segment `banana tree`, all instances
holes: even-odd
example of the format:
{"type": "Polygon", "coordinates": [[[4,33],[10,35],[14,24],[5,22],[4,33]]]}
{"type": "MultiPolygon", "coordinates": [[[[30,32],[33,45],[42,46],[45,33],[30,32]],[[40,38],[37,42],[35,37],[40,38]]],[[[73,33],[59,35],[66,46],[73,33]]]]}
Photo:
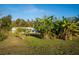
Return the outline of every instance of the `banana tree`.
{"type": "Polygon", "coordinates": [[[78,26],[77,27],[76,23],[70,22],[65,18],[63,18],[63,21],[61,27],[62,25],[62,33],[60,33],[62,37],[62,39],[67,40],[68,39],[72,40],[72,36],[78,33],[79,33],[78,26]]]}
{"type": "Polygon", "coordinates": [[[35,22],[34,27],[35,28],[40,31],[43,38],[46,39],[50,39],[52,36],[52,32],[51,32],[53,28],[53,16],[49,16],[51,17],[45,17],[41,19],[42,18],[37,18],[35,22]]]}
{"type": "Polygon", "coordinates": [[[68,19],[67,18],[63,18],[63,20],[62,21],[58,20],[54,23],[54,33],[56,34],[57,38],[65,40],[69,39],[72,40],[72,36],[75,35],[79,34],[79,28],[78,30],[79,26],[77,26],[77,24],[73,22],[68,21],[68,19]]]}

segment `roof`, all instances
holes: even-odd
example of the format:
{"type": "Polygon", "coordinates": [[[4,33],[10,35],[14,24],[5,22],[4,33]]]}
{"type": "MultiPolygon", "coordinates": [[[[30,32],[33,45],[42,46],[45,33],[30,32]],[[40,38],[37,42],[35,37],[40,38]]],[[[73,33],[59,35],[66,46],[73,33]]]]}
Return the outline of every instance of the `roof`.
{"type": "Polygon", "coordinates": [[[16,30],[18,28],[22,28],[27,29],[36,30],[32,27],[14,27],[11,29],[16,30]]]}

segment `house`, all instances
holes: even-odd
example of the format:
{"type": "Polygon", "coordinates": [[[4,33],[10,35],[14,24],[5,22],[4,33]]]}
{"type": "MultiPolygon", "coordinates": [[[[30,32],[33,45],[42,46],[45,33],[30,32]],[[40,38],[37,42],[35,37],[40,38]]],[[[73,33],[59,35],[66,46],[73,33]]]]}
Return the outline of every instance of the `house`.
{"type": "Polygon", "coordinates": [[[14,27],[11,29],[12,33],[16,33],[17,31],[17,30],[21,29],[22,31],[18,31],[21,33],[25,33],[34,34],[40,34],[35,28],[31,27],[14,27]],[[24,31],[22,30],[26,30],[24,31]]]}

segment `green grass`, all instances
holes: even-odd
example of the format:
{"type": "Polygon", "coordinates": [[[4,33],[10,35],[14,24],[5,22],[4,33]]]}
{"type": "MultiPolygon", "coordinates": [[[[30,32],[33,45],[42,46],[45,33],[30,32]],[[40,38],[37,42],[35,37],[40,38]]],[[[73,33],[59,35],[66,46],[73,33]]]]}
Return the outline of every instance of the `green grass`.
{"type": "Polygon", "coordinates": [[[5,40],[0,42],[0,54],[3,55],[1,54],[5,55],[3,54],[15,55],[19,55],[17,54],[22,55],[61,55],[65,54],[69,55],[73,54],[76,55],[74,54],[79,54],[79,42],[78,38],[74,40],[70,40],[64,41],[65,40],[55,39],[49,40],[41,39],[31,36],[27,36],[23,39],[19,38],[20,37],[16,37],[12,35],[10,36],[5,40]]]}

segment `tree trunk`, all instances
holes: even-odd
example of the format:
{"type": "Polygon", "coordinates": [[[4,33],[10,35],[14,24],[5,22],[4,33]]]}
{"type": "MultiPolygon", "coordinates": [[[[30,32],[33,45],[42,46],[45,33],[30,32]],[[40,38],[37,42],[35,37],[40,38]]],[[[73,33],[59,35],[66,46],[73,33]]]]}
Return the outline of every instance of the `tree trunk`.
{"type": "Polygon", "coordinates": [[[48,39],[49,40],[50,39],[50,35],[46,33],[44,33],[43,36],[44,39],[48,39]]]}

